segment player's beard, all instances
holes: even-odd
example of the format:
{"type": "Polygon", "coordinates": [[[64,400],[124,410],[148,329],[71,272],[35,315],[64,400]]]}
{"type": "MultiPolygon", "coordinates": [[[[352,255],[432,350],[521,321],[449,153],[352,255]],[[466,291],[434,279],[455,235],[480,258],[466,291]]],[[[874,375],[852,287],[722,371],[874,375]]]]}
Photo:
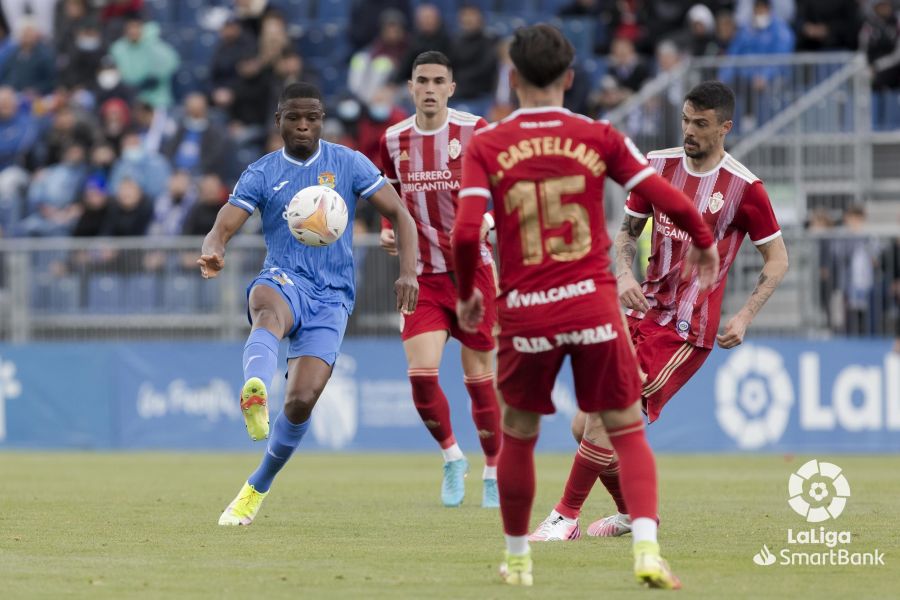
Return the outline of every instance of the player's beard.
{"type": "Polygon", "coordinates": [[[691,141],[696,145],[689,146],[686,138],[683,143],[683,146],[686,156],[693,159],[703,159],[708,155],[708,151],[705,151],[700,144],[695,140],[691,141]]]}

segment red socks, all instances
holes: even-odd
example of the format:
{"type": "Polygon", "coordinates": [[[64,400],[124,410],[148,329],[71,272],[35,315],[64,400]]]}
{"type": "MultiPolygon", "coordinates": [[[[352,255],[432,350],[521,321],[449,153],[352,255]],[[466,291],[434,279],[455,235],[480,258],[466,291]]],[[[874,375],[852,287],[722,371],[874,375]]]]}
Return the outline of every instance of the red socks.
{"type": "Polygon", "coordinates": [[[555,508],[558,513],[569,519],[577,519],[581,509],[596,480],[612,461],[614,456],[613,451],[590,443],[586,439],[582,439],[574,460],[565,488],[564,494],[560,502],[555,508]]]}
{"type": "Polygon", "coordinates": [[[471,408],[472,416],[488,466],[496,465],[501,442],[500,427],[500,411],[493,383],[493,373],[486,374],[469,377],[465,376],[464,381],[472,401],[471,408]]]}
{"type": "Polygon", "coordinates": [[[631,519],[644,518],[657,519],[657,478],[654,458],[644,433],[644,425],[641,420],[632,424],[607,430],[620,464],[620,476],[621,490],[631,519]]]}
{"type": "Polygon", "coordinates": [[[504,431],[502,435],[502,442],[498,462],[498,485],[500,500],[500,508],[505,534],[512,536],[526,536],[529,532],[529,520],[535,493],[534,449],[537,441],[537,436],[530,439],[517,438],[504,431]]]}
{"type": "Polygon", "coordinates": [[[450,415],[449,404],[438,382],[438,369],[409,369],[408,374],[412,389],[412,394],[415,406],[424,423],[436,441],[445,449],[454,443],[450,415]]]}
{"type": "Polygon", "coordinates": [[[604,471],[599,474],[599,478],[616,504],[617,511],[622,514],[628,514],[628,510],[622,494],[619,478],[619,462],[615,458],[604,471]]]}

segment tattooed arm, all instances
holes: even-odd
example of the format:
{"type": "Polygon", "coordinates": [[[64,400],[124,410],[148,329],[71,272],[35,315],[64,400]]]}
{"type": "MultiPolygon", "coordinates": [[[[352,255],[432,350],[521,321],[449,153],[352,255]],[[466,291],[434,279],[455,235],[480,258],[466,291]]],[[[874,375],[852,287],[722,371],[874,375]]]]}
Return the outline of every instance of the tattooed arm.
{"type": "Polygon", "coordinates": [[[739,312],[728,322],[722,334],[717,336],[718,345],[725,349],[733,348],[741,344],[748,326],[781,282],[788,269],[788,257],[783,238],[779,236],[773,240],[757,247],[764,259],[764,264],[756,286],[754,290],[739,312]]]}
{"type": "Polygon", "coordinates": [[[636,217],[626,213],[622,226],[614,241],[615,259],[615,269],[618,293],[621,304],[626,308],[645,313],[650,308],[633,273],[633,265],[637,250],[637,240],[644,228],[647,218],[636,217]]]}

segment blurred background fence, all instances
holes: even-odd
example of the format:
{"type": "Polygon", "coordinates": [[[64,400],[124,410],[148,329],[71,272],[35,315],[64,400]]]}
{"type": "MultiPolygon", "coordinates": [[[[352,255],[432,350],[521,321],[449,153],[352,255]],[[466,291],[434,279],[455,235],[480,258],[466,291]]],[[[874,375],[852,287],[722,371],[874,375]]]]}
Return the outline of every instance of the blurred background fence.
{"type": "MultiPolygon", "coordinates": [[[[195,263],[202,238],[189,237],[163,238],[66,238],[20,239],[0,242],[0,265],[2,280],[0,299],[0,338],[18,342],[38,340],[154,339],[239,339],[247,335],[246,286],[260,269],[265,252],[261,237],[254,235],[237,236],[227,248],[226,267],[217,279],[202,280],[195,263]]],[[[898,323],[897,297],[900,292],[900,240],[886,230],[881,234],[845,228],[812,232],[794,228],[784,230],[792,264],[787,278],[753,324],[752,334],[819,337],[837,334],[856,336],[892,335],[898,323]]],[[[356,308],[348,328],[348,336],[397,335],[400,321],[394,308],[393,283],[397,275],[397,261],[380,250],[376,235],[364,234],[356,237],[358,293],[356,308]]],[[[762,265],[761,257],[752,245],[746,242],[731,270],[724,308],[727,316],[736,313],[752,291],[762,265]]]]}

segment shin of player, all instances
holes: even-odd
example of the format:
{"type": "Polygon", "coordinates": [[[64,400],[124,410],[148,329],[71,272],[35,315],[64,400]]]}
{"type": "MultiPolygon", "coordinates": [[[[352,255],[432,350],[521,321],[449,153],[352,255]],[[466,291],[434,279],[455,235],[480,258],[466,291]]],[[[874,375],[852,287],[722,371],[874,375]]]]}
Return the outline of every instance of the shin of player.
{"type": "MultiPolygon", "coordinates": [[[[563,94],[572,82],[573,47],[557,29],[544,24],[518,29],[508,50],[514,66],[509,78],[522,107],[504,120],[475,134],[463,166],[463,183],[453,238],[459,293],[457,311],[462,328],[476,328],[486,312],[482,295],[473,285],[478,256],[478,228],[488,200],[493,198],[500,259],[500,291],[497,302],[500,327],[497,385],[505,407],[503,441],[498,465],[501,511],[507,548],[500,574],[507,584],[532,585],[533,575],[527,533],[534,492],[534,449],[541,415],[554,413],[550,391],[566,356],[570,358],[578,407],[604,423],[620,462],[623,495],[639,524],[634,549],[634,573],[639,582],[671,590],[681,585],[660,555],[656,537],[656,471],[641,419],[638,368],[619,309],[609,261],[601,199],[606,176],[656,202],[694,241],[685,265],[687,271],[697,269],[702,291],[717,277],[718,265],[712,234],[686,196],[657,175],[633,144],[607,123],[593,121],[562,109],[563,94]]],[[[588,447],[586,453],[593,461],[608,459],[588,447]]]]}
{"type": "Polygon", "coordinates": [[[414,223],[396,193],[370,161],[354,150],[320,140],[324,110],[320,93],[314,86],[300,83],[285,87],[274,118],[285,146],[248,166],[204,241],[199,263],[203,278],[215,277],[224,266],[225,245],[253,212],[260,210],[267,253],[263,269],[248,287],[249,316],[252,328],[244,353],[245,382],[241,395],[241,407],[251,439],[269,438],[261,463],[220,517],[219,525],[248,525],[253,521],[274,479],[300,443],[309,426],[310,415],[331,374],[355,298],[355,276],[352,257],[352,230],[348,230],[332,245],[318,249],[294,241],[281,215],[294,192],[325,182],[334,187],[347,204],[351,222],[358,200],[367,200],[392,222],[399,235],[400,276],[395,283],[398,310],[412,315],[419,291],[415,276],[416,237],[414,223]],[[279,339],[288,338],[288,369],[284,408],[268,431],[267,388],[275,372],[279,339]]]}
{"type": "MultiPolygon", "coordinates": [[[[426,51],[415,57],[408,86],[416,108],[414,115],[388,129],[382,137],[380,147],[381,161],[388,181],[394,184],[415,220],[419,238],[417,269],[420,294],[417,312],[404,318],[401,332],[414,404],[427,430],[440,447],[444,461],[441,499],[444,506],[455,507],[463,503],[468,462],[456,440],[450,418],[450,406],[439,382],[439,368],[448,338],[452,336],[460,342],[465,384],[471,398],[472,416],[485,455],[482,507],[497,508],[496,459],[500,444],[499,413],[493,382],[494,284],[491,249],[482,244],[478,284],[491,307],[481,327],[474,333],[463,332],[458,326],[455,311],[456,293],[450,240],[464,156],[473,133],[487,123],[480,117],[449,108],[447,104],[455,88],[452,65],[442,52],[426,51]]],[[[382,247],[390,253],[395,253],[394,231],[385,219],[381,236],[382,247]]]]}

